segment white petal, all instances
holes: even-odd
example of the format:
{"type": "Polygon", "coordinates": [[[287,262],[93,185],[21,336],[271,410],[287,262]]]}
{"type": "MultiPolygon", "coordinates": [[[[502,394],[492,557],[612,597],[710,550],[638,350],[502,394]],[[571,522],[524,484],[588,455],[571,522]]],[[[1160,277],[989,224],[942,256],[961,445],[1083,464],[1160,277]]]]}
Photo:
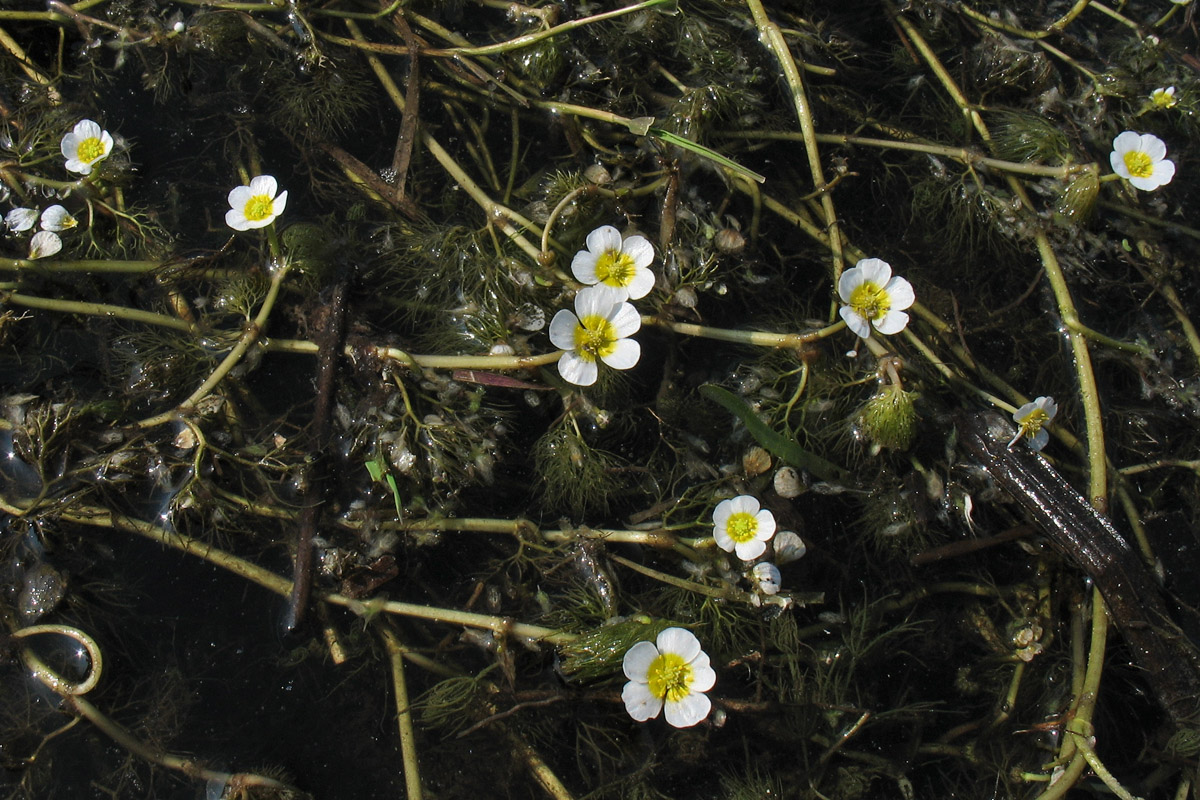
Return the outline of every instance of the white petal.
{"type": "Polygon", "coordinates": [[[563,379],[573,384],[581,386],[589,386],[595,383],[598,375],[598,367],[595,361],[590,361],[582,358],[575,351],[566,351],[558,362],[558,370],[563,379]]]}
{"type": "Polygon", "coordinates": [[[575,346],[575,333],[580,326],[577,318],[570,310],[560,309],[552,319],[548,330],[550,341],[554,346],[564,350],[573,350],[575,346]]]}
{"type": "Polygon", "coordinates": [[[867,320],[849,306],[842,306],[839,310],[839,314],[846,323],[849,329],[861,338],[865,339],[870,336],[870,327],[867,320]]]}
{"type": "Polygon", "coordinates": [[[278,189],[277,181],[273,176],[267,175],[261,175],[253,178],[248,187],[252,196],[265,195],[274,199],[278,189]]]}
{"type": "Polygon", "coordinates": [[[249,220],[247,220],[241,208],[233,208],[226,212],[225,218],[227,225],[235,230],[240,231],[250,230],[252,226],[249,220]]]}
{"type": "Polygon", "coordinates": [[[713,521],[715,525],[723,528],[734,511],[732,499],[727,499],[718,503],[713,513],[713,521]]]}
{"type": "Polygon", "coordinates": [[[748,542],[738,543],[735,546],[735,551],[738,558],[744,561],[751,561],[761,556],[766,551],[766,545],[764,540],[755,538],[748,542]]]}
{"type": "Polygon", "coordinates": [[[73,132],[69,132],[63,136],[60,145],[61,154],[69,161],[76,160],[79,145],[82,139],[73,132]]]}
{"type": "Polygon", "coordinates": [[[586,285],[598,284],[598,277],[596,273],[597,255],[587,250],[581,250],[576,253],[572,261],[571,270],[576,279],[586,285]]]}
{"type": "Polygon", "coordinates": [[[65,168],[69,171],[84,175],[89,175],[92,171],[92,167],[90,163],[86,163],[76,158],[68,158],[65,164],[65,168]]]}
{"type": "Polygon", "coordinates": [[[635,270],[634,274],[627,287],[628,295],[630,299],[639,299],[646,296],[653,288],[655,283],[655,274],[650,270],[644,267],[640,267],[635,270]]]}
{"type": "Polygon", "coordinates": [[[702,651],[701,645],[697,637],[689,630],[677,627],[669,627],[660,632],[656,638],[657,649],[661,653],[673,653],[679,656],[686,662],[690,662],[698,656],[702,651]]]}
{"type": "Polygon", "coordinates": [[[728,534],[724,524],[714,527],[714,539],[718,547],[727,552],[733,552],[736,544],[732,538],[728,534]]]}
{"type": "Polygon", "coordinates": [[[885,285],[885,290],[891,303],[891,309],[901,311],[910,308],[915,301],[915,293],[910,283],[902,277],[895,276],[885,285]]]}
{"type": "Polygon", "coordinates": [[[73,131],[78,141],[82,141],[91,138],[100,138],[104,132],[99,124],[89,119],[83,119],[74,126],[73,131]]]}
{"type": "Polygon", "coordinates": [[[651,694],[647,685],[643,683],[629,682],[625,686],[622,692],[622,699],[630,716],[636,721],[641,722],[657,717],[663,706],[663,700],[651,694]]]}
{"type": "Polygon", "coordinates": [[[30,259],[38,259],[48,257],[56,254],[62,250],[62,241],[55,233],[48,231],[40,231],[33,235],[30,241],[30,259]]]}
{"type": "Polygon", "coordinates": [[[881,287],[886,286],[892,275],[892,270],[889,263],[877,258],[869,258],[861,260],[856,264],[856,268],[860,269],[862,273],[864,282],[869,282],[881,287]]]}
{"type": "Polygon", "coordinates": [[[759,589],[763,594],[772,595],[777,594],[781,586],[781,574],[777,567],[769,562],[763,562],[754,566],[752,573],[754,579],[757,584],[759,589]]]}
{"type": "Polygon", "coordinates": [[[743,513],[755,515],[759,512],[761,505],[755,497],[748,495],[741,495],[734,498],[730,501],[733,513],[743,513]]]}
{"type": "Polygon", "coordinates": [[[288,197],[288,192],[285,190],[276,196],[272,205],[273,209],[273,215],[277,217],[282,214],[286,206],[288,197]]]}
{"type": "Polygon", "coordinates": [[[891,310],[881,319],[874,320],[874,326],[881,334],[892,335],[900,332],[906,327],[909,321],[909,315],[903,311],[891,310]]]}
{"type": "Polygon", "coordinates": [[[255,194],[249,186],[238,186],[229,192],[227,199],[230,206],[235,209],[244,210],[245,205],[255,194]]]}
{"type": "Polygon", "coordinates": [[[627,337],[638,331],[641,326],[641,318],[633,305],[622,301],[606,316],[614,328],[616,336],[623,338],[627,337]]]}
{"type": "Polygon", "coordinates": [[[597,257],[609,250],[620,251],[622,244],[622,239],[620,233],[615,227],[606,225],[598,228],[589,233],[586,239],[587,249],[597,257]]]}
{"type": "Polygon", "coordinates": [[[625,239],[622,245],[623,252],[631,257],[636,267],[640,269],[648,267],[654,258],[654,250],[649,241],[640,235],[634,235],[625,239]]]}
{"type": "Polygon", "coordinates": [[[638,363],[640,356],[640,345],[637,341],[630,339],[620,339],[615,343],[613,353],[601,356],[601,360],[610,367],[621,370],[630,369],[638,363]]]}
{"type": "Polygon", "coordinates": [[[844,270],[839,279],[838,286],[838,293],[843,302],[849,302],[854,290],[858,288],[865,280],[863,270],[858,267],[844,270]]]}
{"type": "Polygon", "coordinates": [[[788,530],[778,531],[775,540],[775,559],[778,564],[786,564],[797,560],[806,554],[806,545],[796,532],[788,530]]]}
{"type": "Polygon", "coordinates": [[[1045,447],[1049,440],[1048,432],[1044,429],[1040,429],[1031,437],[1027,437],[1027,441],[1030,448],[1035,451],[1040,451],[1045,447]]]}
{"type": "Polygon", "coordinates": [[[589,316],[597,315],[608,318],[617,304],[613,302],[612,295],[596,286],[590,286],[577,291],[574,303],[576,314],[581,320],[589,316]]]}
{"type": "Polygon", "coordinates": [[[628,289],[624,287],[613,286],[605,283],[596,283],[584,288],[593,294],[594,307],[608,309],[610,313],[614,313],[628,298],[628,289]]]}
{"type": "Polygon", "coordinates": [[[42,213],[40,226],[43,230],[56,231],[61,231],[66,229],[75,227],[78,223],[75,219],[63,206],[56,204],[45,209],[42,213]]]}
{"type": "Polygon", "coordinates": [[[666,711],[665,716],[668,723],[677,728],[691,727],[705,719],[711,711],[711,702],[705,694],[699,693],[693,693],[675,702],[666,704],[666,711]]]}
{"type": "Polygon", "coordinates": [[[1125,131],[1118,135],[1113,141],[1113,150],[1122,156],[1129,151],[1137,149],[1141,142],[1141,136],[1133,131],[1125,131]]]}
{"type": "Polygon", "coordinates": [[[1161,161],[1165,158],[1167,151],[1165,143],[1157,137],[1151,134],[1144,134],[1140,136],[1139,149],[1150,157],[1155,162],[1161,161]]]}
{"type": "Polygon", "coordinates": [[[1144,191],[1152,191],[1170,182],[1175,175],[1175,164],[1169,160],[1163,160],[1154,165],[1152,174],[1147,177],[1130,177],[1129,181],[1134,187],[1144,191]]]}
{"type": "Polygon", "coordinates": [[[38,219],[38,210],[30,208],[14,208],[8,212],[5,218],[5,222],[12,231],[17,232],[22,232],[28,230],[34,226],[38,219]]]}
{"type": "Polygon", "coordinates": [[[769,510],[764,509],[754,514],[758,524],[755,533],[755,538],[764,542],[769,540],[774,536],[776,529],[776,522],[773,515],[769,510]]]}
{"type": "Polygon", "coordinates": [[[710,665],[709,655],[702,651],[690,662],[693,670],[693,682],[690,688],[696,692],[704,692],[712,688],[716,680],[716,674],[710,665]]]}
{"type": "Polygon", "coordinates": [[[647,683],[648,670],[652,662],[659,656],[660,652],[653,642],[643,641],[635,644],[626,651],[623,660],[623,672],[628,679],[643,683],[647,683]]]}

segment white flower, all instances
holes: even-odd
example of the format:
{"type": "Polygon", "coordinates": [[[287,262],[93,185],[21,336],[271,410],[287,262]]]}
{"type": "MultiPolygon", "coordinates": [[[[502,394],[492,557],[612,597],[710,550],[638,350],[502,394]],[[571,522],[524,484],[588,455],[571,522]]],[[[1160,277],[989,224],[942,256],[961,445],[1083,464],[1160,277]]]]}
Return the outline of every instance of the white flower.
{"type": "Polygon", "coordinates": [[[766,543],[775,535],[776,523],[770,510],[760,509],[760,502],[752,496],[743,495],[720,502],[713,512],[714,538],[718,546],[727,552],[736,552],[737,557],[745,561],[750,561],[762,555],[766,548],[766,543]]]}
{"type": "Polygon", "coordinates": [[[5,215],[5,222],[9,229],[15,232],[22,232],[31,229],[37,221],[38,217],[38,210],[29,208],[14,208],[5,215]]]}
{"type": "Polygon", "coordinates": [[[76,124],[71,132],[67,133],[61,140],[61,151],[66,160],[66,170],[86,175],[91,173],[94,165],[108,156],[111,152],[113,145],[113,137],[92,120],[85,119],[76,124]]]}
{"type": "Polygon", "coordinates": [[[38,259],[48,257],[57,254],[62,248],[62,242],[58,235],[49,231],[40,231],[33,235],[30,241],[30,246],[29,259],[38,259]]]}
{"type": "Polygon", "coordinates": [[[42,213],[40,226],[43,230],[50,231],[61,231],[76,227],[78,223],[76,219],[61,205],[55,204],[45,209],[42,213]]]}
{"type": "Polygon", "coordinates": [[[593,285],[608,292],[614,301],[643,298],[653,288],[655,281],[654,273],[648,268],[654,257],[653,248],[648,240],[638,234],[623,239],[617,228],[610,226],[603,226],[592,231],[586,238],[587,249],[579,251],[573,258],[571,269],[577,280],[589,286],[593,285]]]}
{"type": "Polygon", "coordinates": [[[628,369],[636,365],[640,357],[640,344],[628,337],[640,329],[640,316],[631,304],[614,300],[612,295],[592,286],[578,291],[574,302],[576,314],[564,309],[557,311],[549,326],[549,337],[554,346],[566,351],[558,362],[558,370],[565,380],[576,385],[587,386],[594,383],[598,374],[597,358],[614,369],[628,369]]]}
{"type": "Polygon", "coordinates": [[[762,562],[752,567],[751,576],[759,592],[769,596],[777,594],[781,587],[781,573],[775,565],[769,562],[762,562]]]}
{"type": "Polygon", "coordinates": [[[799,535],[789,530],[778,531],[774,541],[775,560],[777,564],[783,565],[801,559],[806,553],[806,545],[799,535]]]}
{"type": "Polygon", "coordinates": [[[1046,396],[1040,396],[1032,402],[1024,404],[1013,415],[1013,419],[1019,425],[1019,430],[1009,444],[1010,449],[1024,435],[1031,450],[1040,451],[1048,442],[1048,433],[1044,430],[1044,426],[1053,420],[1059,410],[1052,397],[1046,396]]]}
{"type": "Polygon", "coordinates": [[[1145,191],[1151,191],[1170,182],[1175,174],[1175,164],[1170,160],[1165,158],[1167,150],[1162,140],[1151,134],[1139,134],[1130,130],[1117,135],[1113,142],[1113,150],[1110,156],[1110,163],[1114,172],[1121,177],[1127,179],[1135,188],[1145,191]]]}
{"type": "Polygon", "coordinates": [[[253,178],[249,184],[237,187],[228,194],[228,201],[231,207],[225,217],[227,225],[236,230],[243,231],[265,227],[273,222],[285,209],[288,191],[278,192],[277,180],[271,175],[262,175],[253,178]]]}
{"type": "Polygon", "coordinates": [[[1150,95],[1150,101],[1154,107],[1165,109],[1174,107],[1177,103],[1175,96],[1176,86],[1170,86],[1164,88],[1160,87],[1152,91],[1150,95]]]}
{"type": "Polygon", "coordinates": [[[842,306],[839,313],[850,329],[861,338],[869,338],[871,324],[882,334],[894,334],[904,330],[910,317],[905,312],[915,301],[915,294],[910,283],[903,278],[893,277],[888,263],[877,258],[859,260],[855,267],[843,272],[838,283],[838,291],[841,299],[846,305],[842,306]]]}
{"type": "Polygon", "coordinates": [[[629,681],[621,692],[628,714],[636,721],[641,722],[657,717],[664,706],[667,723],[678,728],[693,726],[707,717],[711,709],[711,702],[704,693],[714,686],[716,675],[696,636],[686,629],[671,627],[658,634],[655,642],[643,641],[632,646],[623,658],[623,671],[629,681]]]}

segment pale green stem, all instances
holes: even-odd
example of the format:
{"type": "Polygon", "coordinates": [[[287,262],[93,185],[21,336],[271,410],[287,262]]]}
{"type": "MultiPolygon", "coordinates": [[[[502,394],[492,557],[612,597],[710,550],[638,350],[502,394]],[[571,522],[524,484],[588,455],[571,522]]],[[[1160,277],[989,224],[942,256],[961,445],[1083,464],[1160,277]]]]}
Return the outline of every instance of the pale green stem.
{"type": "Polygon", "coordinates": [[[72,261],[56,261],[44,259],[35,260],[25,259],[0,259],[0,270],[7,270],[54,273],[69,273],[80,272],[100,274],[105,273],[119,273],[140,274],[153,271],[165,266],[165,262],[153,261],[84,260],[72,261]]]}
{"type": "Polygon", "coordinates": [[[379,629],[389,656],[391,666],[398,726],[402,757],[407,800],[422,800],[423,796],[416,745],[415,730],[412,719],[412,711],[404,671],[404,646],[394,632],[386,625],[381,625],[379,629]]]}
{"type": "Polygon", "coordinates": [[[689,591],[698,594],[714,598],[727,600],[736,599],[743,593],[731,586],[726,588],[711,587],[661,572],[616,555],[610,553],[609,557],[614,561],[632,570],[662,583],[689,591]]]}
{"type": "MultiPolygon", "coordinates": [[[[562,357],[563,350],[535,356],[518,356],[481,354],[475,355],[431,355],[411,354],[398,348],[381,346],[368,348],[370,355],[378,358],[397,361],[412,366],[437,369],[475,369],[501,371],[524,370],[555,363],[562,357]]],[[[273,352],[284,352],[308,354],[317,354],[318,344],[305,340],[298,340],[266,338],[262,340],[263,349],[273,352]]],[[[348,346],[345,351],[349,355],[361,354],[361,350],[357,351],[348,346]]]]}
{"type": "Polygon", "coordinates": [[[797,68],[795,59],[779,27],[769,19],[761,0],[746,0],[755,22],[761,42],[771,50],[780,64],[789,87],[803,138],[815,189],[819,192],[832,259],[832,279],[835,286],[844,267],[841,236],[831,193],[826,191],[827,183],[824,176],[811,109],[805,89],[801,70],[797,68]]]}
{"type": "Polygon", "coordinates": [[[194,332],[194,326],[187,321],[171,316],[120,306],[97,303],[64,300],[26,295],[15,292],[0,292],[0,302],[30,308],[66,313],[81,314],[162,326],[186,332],[194,332]]]}
{"type": "Polygon", "coordinates": [[[248,350],[259,340],[278,297],[281,285],[289,270],[290,265],[286,262],[281,266],[277,267],[272,277],[270,286],[257,315],[248,325],[236,344],[204,383],[174,410],[140,421],[137,426],[143,428],[153,427],[174,420],[195,408],[197,403],[209,395],[239,362],[248,350]]]}
{"type": "Polygon", "coordinates": [[[979,23],[992,28],[1003,31],[1012,35],[1035,40],[1041,39],[1059,32],[1072,22],[1083,10],[1087,8],[1091,0],[1076,0],[1076,4],[1060,18],[1043,30],[1031,30],[1023,29],[994,18],[975,10],[963,2],[957,4],[956,9],[960,12],[979,23]]]}
{"type": "Polygon", "coordinates": [[[103,671],[103,660],[101,650],[93,638],[77,628],[56,624],[43,624],[21,628],[11,633],[12,639],[20,639],[40,635],[58,635],[73,639],[86,650],[89,660],[89,672],[84,681],[77,683],[67,681],[43,662],[31,651],[23,651],[23,657],[36,678],[58,694],[74,696],[86,694],[98,684],[103,671]]]}
{"type": "Polygon", "coordinates": [[[807,343],[830,336],[846,327],[842,320],[831,325],[813,332],[801,334],[790,333],[782,334],[759,331],[714,328],[695,324],[670,321],[651,316],[644,315],[641,322],[645,326],[658,326],[685,335],[757,346],[781,348],[797,348],[807,343]]]}

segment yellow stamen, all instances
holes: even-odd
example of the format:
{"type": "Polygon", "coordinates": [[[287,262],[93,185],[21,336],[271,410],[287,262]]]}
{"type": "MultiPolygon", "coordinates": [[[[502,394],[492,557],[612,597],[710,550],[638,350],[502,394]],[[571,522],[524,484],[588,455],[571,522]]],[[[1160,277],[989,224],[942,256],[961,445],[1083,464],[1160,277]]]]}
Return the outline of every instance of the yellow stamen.
{"type": "Polygon", "coordinates": [[[575,330],[574,341],[575,349],[581,357],[588,361],[594,361],[598,358],[606,357],[614,352],[618,338],[614,326],[605,317],[598,315],[587,315],[580,320],[580,326],[575,330]]]}
{"type": "Polygon", "coordinates": [[[1123,154],[1123,159],[1131,177],[1142,178],[1152,177],[1154,170],[1154,163],[1149,155],[1141,151],[1135,150],[1131,150],[1123,154]]]}
{"type": "Polygon", "coordinates": [[[244,215],[248,221],[259,221],[267,218],[271,216],[273,212],[273,198],[267,195],[257,195],[250,198],[246,203],[244,209],[244,215]]]}
{"type": "Polygon", "coordinates": [[[85,164],[89,164],[99,159],[104,156],[104,145],[101,139],[97,137],[90,137],[79,143],[77,153],[77,158],[85,164]]]}
{"type": "Polygon", "coordinates": [[[747,512],[738,512],[731,515],[726,524],[726,532],[734,542],[739,544],[749,542],[754,539],[758,529],[758,521],[755,516],[747,512]]]}
{"type": "Polygon", "coordinates": [[[891,300],[885,289],[867,280],[861,284],[852,291],[848,304],[851,308],[866,320],[876,320],[885,316],[891,308],[891,300]]]}
{"type": "Polygon", "coordinates": [[[596,268],[596,274],[599,282],[616,287],[624,287],[628,286],[634,275],[636,268],[632,257],[622,251],[607,250],[597,259],[596,268]]]}
{"type": "Polygon", "coordinates": [[[692,667],[676,653],[662,653],[650,664],[647,674],[648,688],[652,695],[670,702],[676,702],[691,694],[690,687],[694,679],[692,667]]]}

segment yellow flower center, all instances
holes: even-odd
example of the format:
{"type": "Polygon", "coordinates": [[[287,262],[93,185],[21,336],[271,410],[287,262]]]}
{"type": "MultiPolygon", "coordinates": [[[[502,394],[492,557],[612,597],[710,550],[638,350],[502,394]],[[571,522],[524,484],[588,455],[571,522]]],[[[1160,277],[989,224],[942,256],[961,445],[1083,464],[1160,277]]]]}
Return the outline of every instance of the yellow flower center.
{"type": "Polygon", "coordinates": [[[1043,410],[1039,408],[1035,408],[1021,423],[1022,430],[1026,435],[1031,436],[1036,435],[1049,420],[1049,415],[1043,410]]]}
{"type": "Polygon", "coordinates": [[[650,664],[647,674],[648,688],[652,695],[670,702],[676,702],[688,696],[691,692],[690,687],[694,679],[693,668],[676,653],[662,653],[650,664]]]}
{"type": "Polygon", "coordinates": [[[891,308],[891,299],[883,288],[867,280],[854,289],[848,302],[849,306],[866,320],[876,320],[885,316],[891,308]]]}
{"type": "Polygon", "coordinates": [[[574,348],[582,358],[588,361],[594,361],[598,358],[608,356],[614,352],[618,338],[614,326],[604,316],[594,314],[583,317],[574,335],[574,348]]]}
{"type": "Polygon", "coordinates": [[[1176,105],[1176,99],[1172,93],[1160,89],[1153,92],[1151,98],[1154,105],[1159,108],[1170,108],[1176,105]]]}
{"type": "Polygon", "coordinates": [[[1141,151],[1135,150],[1127,151],[1123,156],[1124,162],[1129,172],[1132,177],[1141,178],[1152,177],[1154,169],[1154,163],[1149,155],[1141,151]]]}
{"type": "Polygon", "coordinates": [[[90,137],[80,142],[78,147],[77,154],[78,159],[84,163],[89,164],[103,157],[104,155],[104,145],[101,139],[97,137],[90,137]]]}
{"type": "Polygon", "coordinates": [[[636,268],[632,257],[622,251],[607,250],[598,257],[596,265],[596,274],[599,281],[608,285],[616,287],[625,287],[631,282],[636,268]]]}
{"type": "Polygon", "coordinates": [[[753,540],[758,530],[758,521],[755,516],[747,512],[738,512],[731,515],[726,523],[726,532],[735,543],[745,543],[753,540]]]}
{"type": "Polygon", "coordinates": [[[260,221],[271,216],[273,212],[273,198],[267,195],[257,195],[250,198],[246,203],[244,209],[244,215],[248,221],[260,221]]]}

